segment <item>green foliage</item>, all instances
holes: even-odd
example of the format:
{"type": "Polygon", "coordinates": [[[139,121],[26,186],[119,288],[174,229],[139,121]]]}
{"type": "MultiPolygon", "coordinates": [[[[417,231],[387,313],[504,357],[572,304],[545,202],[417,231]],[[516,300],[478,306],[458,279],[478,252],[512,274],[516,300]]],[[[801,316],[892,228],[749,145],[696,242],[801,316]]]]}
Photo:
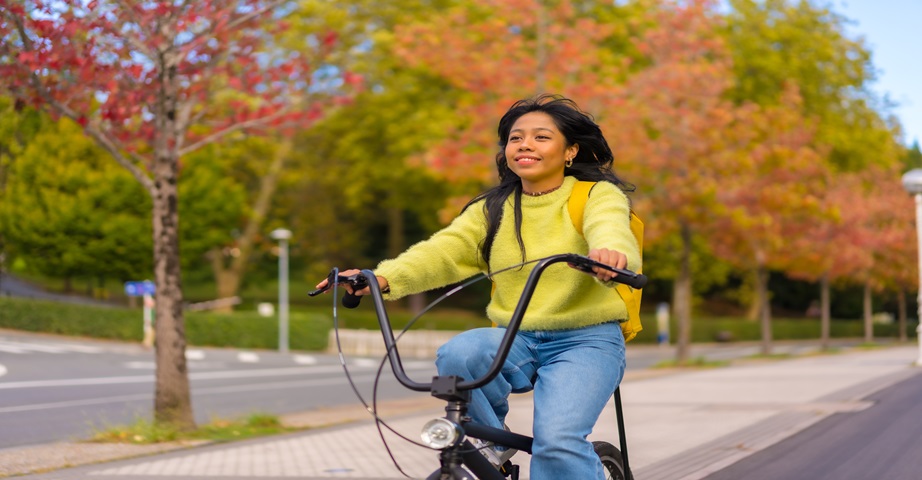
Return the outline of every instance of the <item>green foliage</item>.
{"type": "Polygon", "coordinates": [[[922,168],[922,151],[920,148],[919,142],[917,139],[906,151],[903,160],[903,164],[906,171],[917,168],[922,168]]]}
{"type": "MultiPolygon", "coordinates": [[[[61,278],[74,277],[114,278],[120,281],[152,278],[150,198],[133,177],[83,133],[79,126],[66,119],[55,122],[30,110],[14,112],[11,105],[0,105],[8,113],[0,123],[0,132],[12,127],[28,133],[28,142],[23,145],[13,141],[0,146],[0,178],[7,179],[0,191],[0,231],[5,239],[6,251],[11,258],[22,258],[31,271],[61,278]]],[[[246,139],[224,145],[213,145],[189,155],[180,178],[181,249],[184,268],[209,270],[203,260],[207,251],[233,244],[235,230],[239,231],[247,200],[246,185],[259,175],[252,172],[259,159],[265,158],[267,142],[254,139],[246,139]]]]}
{"type": "Polygon", "coordinates": [[[862,39],[850,38],[846,32],[847,19],[824,4],[808,1],[776,0],[731,0],[726,29],[728,44],[733,54],[736,85],[731,97],[738,102],[752,101],[762,105],[775,104],[787,86],[795,85],[803,99],[805,114],[818,120],[818,141],[830,148],[829,159],[833,165],[845,170],[857,170],[870,163],[891,164],[898,156],[893,128],[884,118],[887,107],[876,98],[868,87],[875,77],[871,52],[862,39]]]}
{"type": "Polygon", "coordinates": [[[148,277],[151,266],[151,227],[148,219],[149,203],[137,182],[82,133],[79,126],[67,120],[52,122],[46,119],[37,133],[12,163],[0,207],[0,218],[8,251],[11,255],[24,257],[31,268],[38,272],[59,277],[94,276],[124,279],[148,277]]]}
{"type": "Polygon", "coordinates": [[[179,212],[182,224],[181,239],[182,264],[184,271],[188,269],[211,272],[206,257],[207,252],[233,246],[235,238],[242,230],[248,201],[247,186],[259,178],[259,173],[254,172],[254,164],[264,161],[267,149],[266,142],[258,139],[243,140],[210,145],[186,156],[179,182],[179,212]]]}
{"type": "MultiPolygon", "coordinates": [[[[697,315],[692,326],[691,339],[692,343],[709,343],[729,338],[730,341],[757,341],[761,340],[760,323],[739,317],[713,317],[705,315],[697,315]]],[[[772,323],[773,339],[778,341],[789,340],[818,340],[820,336],[820,323],[818,319],[803,319],[773,318],[772,323]]],[[[861,338],[863,334],[863,322],[859,320],[834,320],[831,324],[831,338],[861,338]]],[[[643,316],[644,329],[631,343],[656,343],[657,339],[656,318],[643,316]]],[[[899,338],[898,324],[874,324],[874,337],[894,339],[899,338]]],[[[677,330],[676,319],[672,319],[671,331],[673,336],[677,330]]],[[[908,329],[913,332],[914,326],[909,326],[908,329]]]]}

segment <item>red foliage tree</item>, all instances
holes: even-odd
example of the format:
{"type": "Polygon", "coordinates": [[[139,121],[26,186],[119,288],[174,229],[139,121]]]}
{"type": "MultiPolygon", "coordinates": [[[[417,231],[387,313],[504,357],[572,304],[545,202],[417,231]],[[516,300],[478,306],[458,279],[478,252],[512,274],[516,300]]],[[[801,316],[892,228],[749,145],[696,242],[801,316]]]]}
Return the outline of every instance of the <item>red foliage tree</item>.
{"type": "Polygon", "coordinates": [[[729,52],[717,32],[721,21],[709,1],[692,1],[679,5],[665,4],[653,13],[651,27],[632,40],[635,47],[645,57],[646,65],[617,90],[603,124],[625,177],[638,184],[638,200],[635,206],[647,220],[649,244],[668,241],[677,246],[673,260],[677,266],[672,301],[678,325],[676,361],[680,363],[688,360],[691,340],[692,304],[692,246],[700,240],[709,240],[717,220],[727,213],[719,196],[731,178],[739,178],[750,160],[751,145],[757,137],[759,110],[752,106],[737,106],[725,97],[733,81],[729,52]]]}
{"type": "Polygon", "coordinates": [[[427,69],[468,94],[467,101],[457,107],[459,128],[421,157],[421,161],[434,171],[452,180],[475,180],[490,184],[494,179],[495,169],[490,161],[496,152],[495,123],[514,101],[540,93],[563,93],[595,114],[603,114],[611,93],[622,77],[624,57],[615,53],[610,47],[616,32],[614,26],[595,19],[593,13],[577,7],[572,0],[484,0],[461,4],[431,17],[426,22],[401,26],[395,30],[397,55],[410,65],[427,69]]]}
{"type": "Polygon", "coordinates": [[[297,53],[274,48],[273,37],[287,26],[276,10],[282,0],[119,1],[35,0],[30,2],[0,0],[0,85],[19,100],[75,121],[145,188],[153,200],[154,277],[156,285],[156,389],[154,407],[156,420],[188,427],[194,426],[187,373],[178,240],[177,182],[183,155],[232,133],[306,123],[320,116],[326,105],[311,98],[317,64],[311,64],[336,42],[335,32],[312,39],[310,48],[297,53]]]}
{"type": "Polygon", "coordinates": [[[733,176],[727,178],[717,197],[725,210],[716,223],[712,237],[716,253],[736,266],[753,274],[755,289],[755,312],[761,323],[762,353],[770,354],[772,337],[770,299],[768,287],[769,271],[784,269],[801,251],[792,248],[792,239],[800,238],[804,232],[821,221],[828,214],[821,200],[827,178],[827,167],[820,154],[811,147],[814,136],[814,126],[802,116],[799,96],[790,88],[777,106],[760,108],[753,112],[752,132],[756,135],[741,167],[733,176]]]}

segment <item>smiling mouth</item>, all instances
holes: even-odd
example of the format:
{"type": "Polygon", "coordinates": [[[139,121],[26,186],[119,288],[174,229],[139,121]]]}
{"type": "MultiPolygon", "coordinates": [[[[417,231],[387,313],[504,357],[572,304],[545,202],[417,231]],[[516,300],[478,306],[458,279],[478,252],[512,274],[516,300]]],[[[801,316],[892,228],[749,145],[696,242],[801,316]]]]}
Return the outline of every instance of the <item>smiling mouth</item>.
{"type": "Polygon", "coordinates": [[[538,158],[530,157],[519,157],[521,158],[517,158],[514,160],[518,163],[536,163],[540,161],[538,158]]]}

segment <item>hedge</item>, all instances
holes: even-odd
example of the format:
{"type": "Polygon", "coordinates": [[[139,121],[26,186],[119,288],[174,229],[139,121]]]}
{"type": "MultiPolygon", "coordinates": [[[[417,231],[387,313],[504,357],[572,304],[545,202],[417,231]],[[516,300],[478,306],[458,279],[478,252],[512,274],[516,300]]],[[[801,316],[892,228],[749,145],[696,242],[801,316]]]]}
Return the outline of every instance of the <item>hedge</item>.
{"type": "MultiPolygon", "coordinates": [[[[140,342],[143,338],[141,309],[92,306],[6,297],[0,297],[0,328],[75,336],[140,342]]],[[[278,349],[278,321],[274,318],[261,317],[255,312],[237,312],[230,314],[221,314],[198,312],[186,312],[185,317],[186,336],[188,345],[261,349],[278,349]]],[[[333,323],[326,315],[297,312],[292,312],[289,321],[289,343],[292,350],[318,351],[326,348],[329,329],[333,323]]]]}
{"type": "MultiPolygon", "coordinates": [[[[142,340],[142,310],[137,308],[103,307],[4,297],[0,297],[0,328],[137,342],[142,340]]],[[[278,317],[263,317],[252,311],[237,311],[229,314],[190,312],[185,313],[187,341],[189,345],[259,349],[278,349],[278,317]]],[[[319,351],[326,349],[332,320],[327,309],[308,311],[291,311],[289,322],[289,345],[292,350],[319,351]]],[[[760,339],[760,323],[736,318],[705,318],[694,318],[692,329],[692,341],[696,343],[724,340],[755,341],[760,339]]],[[[446,330],[459,330],[489,325],[482,317],[466,312],[433,312],[420,319],[413,327],[446,330]]],[[[774,340],[799,340],[820,338],[820,324],[818,319],[774,319],[772,323],[774,340]]],[[[341,328],[378,329],[372,309],[363,307],[355,311],[340,312],[341,328]]],[[[860,338],[864,337],[863,322],[859,320],[834,320],[831,325],[831,338],[860,338]]],[[[644,315],[643,322],[645,328],[632,343],[655,343],[657,339],[656,319],[651,315],[644,315]]],[[[899,338],[898,324],[874,324],[874,338],[899,338]]],[[[397,310],[391,319],[396,330],[405,325],[412,316],[397,310]]],[[[907,326],[908,337],[915,338],[915,322],[907,326]]],[[[671,327],[671,340],[675,342],[676,326],[673,320],[671,327]]]]}

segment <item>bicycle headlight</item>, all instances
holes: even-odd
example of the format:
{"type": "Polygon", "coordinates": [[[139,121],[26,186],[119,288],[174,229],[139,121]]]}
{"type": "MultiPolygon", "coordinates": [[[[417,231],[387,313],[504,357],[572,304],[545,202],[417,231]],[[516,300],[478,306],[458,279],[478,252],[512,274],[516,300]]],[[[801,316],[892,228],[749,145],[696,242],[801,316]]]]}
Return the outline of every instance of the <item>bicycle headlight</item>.
{"type": "Polygon", "coordinates": [[[444,418],[436,418],[426,423],[422,428],[421,435],[422,442],[429,447],[435,449],[443,449],[456,444],[462,436],[462,430],[458,425],[444,418]]]}

